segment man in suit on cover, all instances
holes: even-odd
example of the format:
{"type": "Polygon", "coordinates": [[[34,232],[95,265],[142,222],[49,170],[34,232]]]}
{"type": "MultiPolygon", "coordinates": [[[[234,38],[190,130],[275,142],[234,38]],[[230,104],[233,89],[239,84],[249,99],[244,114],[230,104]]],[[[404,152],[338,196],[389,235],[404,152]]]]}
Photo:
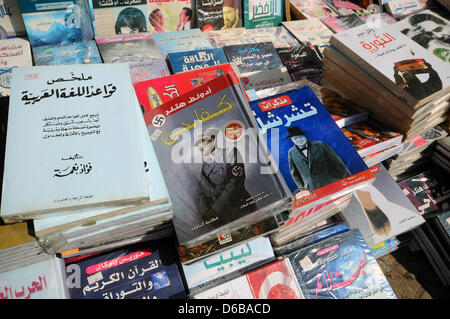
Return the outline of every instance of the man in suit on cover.
{"type": "Polygon", "coordinates": [[[313,190],[351,175],[348,169],[339,157],[329,145],[321,141],[312,141],[306,138],[305,133],[298,126],[288,127],[288,134],[287,138],[291,139],[294,145],[288,152],[289,168],[293,179],[299,188],[306,188],[313,190]]]}

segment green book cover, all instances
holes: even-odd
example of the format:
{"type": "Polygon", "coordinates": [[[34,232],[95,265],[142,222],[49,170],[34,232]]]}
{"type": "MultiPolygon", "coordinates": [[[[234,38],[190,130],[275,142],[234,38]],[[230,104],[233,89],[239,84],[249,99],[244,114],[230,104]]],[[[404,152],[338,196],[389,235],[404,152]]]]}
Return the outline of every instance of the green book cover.
{"type": "Polygon", "coordinates": [[[244,26],[248,29],[279,26],[282,21],[282,14],[283,4],[282,0],[244,0],[244,26]]]}

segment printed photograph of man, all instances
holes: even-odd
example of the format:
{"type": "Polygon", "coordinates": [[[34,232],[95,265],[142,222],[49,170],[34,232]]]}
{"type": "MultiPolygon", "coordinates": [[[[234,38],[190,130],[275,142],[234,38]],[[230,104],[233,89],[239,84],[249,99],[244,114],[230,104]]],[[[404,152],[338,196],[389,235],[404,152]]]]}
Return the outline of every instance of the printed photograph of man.
{"type": "Polygon", "coordinates": [[[185,7],[181,9],[179,16],[179,20],[177,25],[176,28],[177,31],[190,29],[192,16],[192,11],[190,8],[186,7],[185,7]]]}
{"type": "Polygon", "coordinates": [[[288,153],[289,168],[292,177],[298,188],[306,188],[313,190],[344,178],[350,176],[351,173],[341,159],[329,145],[321,141],[314,141],[310,140],[305,136],[305,132],[297,126],[288,127],[288,134],[287,138],[291,139],[293,145],[288,153]]]}
{"type": "Polygon", "coordinates": [[[163,12],[158,8],[156,9],[154,9],[149,15],[149,21],[151,25],[153,28],[153,32],[160,33],[166,32],[165,31],[164,23],[165,23],[163,12]]]}
{"type": "Polygon", "coordinates": [[[145,16],[142,11],[136,8],[130,7],[126,8],[119,13],[115,25],[115,30],[116,34],[127,34],[143,32],[147,32],[146,20],[145,16]]]}
{"type": "Polygon", "coordinates": [[[239,4],[239,0],[224,0],[223,9],[223,14],[224,26],[220,29],[225,29],[236,28],[240,26],[239,8],[240,2],[239,4]]]}

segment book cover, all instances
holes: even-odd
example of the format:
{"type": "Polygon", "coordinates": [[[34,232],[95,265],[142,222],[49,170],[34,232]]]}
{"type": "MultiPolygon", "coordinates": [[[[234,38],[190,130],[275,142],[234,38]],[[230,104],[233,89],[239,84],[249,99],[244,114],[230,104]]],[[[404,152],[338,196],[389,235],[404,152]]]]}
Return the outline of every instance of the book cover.
{"type": "Polygon", "coordinates": [[[166,58],[168,53],[173,52],[178,52],[202,49],[212,48],[212,47],[204,34],[198,29],[189,29],[191,30],[178,31],[174,32],[156,33],[152,35],[160,51],[164,58],[166,58]]]}
{"type": "Polygon", "coordinates": [[[196,1],[195,11],[196,15],[196,25],[201,31],[214,30],[222,30],[242,27],[242,4],[241,0],[219,0],[215,1],[207,0],[196,1]]]}
{"type": "Polygon", "coordinates": [[[19,5],[18,0],[1,0],[0,3],[0,39],[4,39],[14,37],[26,36],[26,30],[21,13],[19,5]]]}
{"type": "Polygon", "coordinates": [[[251,72],[242,73],[240,79],[246,91],[251,90],[261,90],[287,84],[292,82],[291,77],[286,67],[280,67],[267,69],[251,72]]]}
{"type": "Polygon", "coordinates": [[[20,67],[33,66],[31,53],[30,44],[27,40],[19,38],[8,39],[0,40],[0,97],[10,96],[11,84],[11,75],[14,68],[20,67]]]}
{"type": "Polygon", "coordinates": [[[143,114],[159,160],[165,158],[160,163],[173,205],[173,221],[178,240],[180,245],[192,246],[217,237],[225,230],[229,232],[244,225],[254,223],[287,210],[291,203],[291,194],[278,171],[264,141],[260,135],[240,86],[234,84],[229,75],[225,74],[143,114]]]}
{"type": "Polygon", "coordinates": [[[103,63],[95,41],[80,41],[82,42],[65,43],[35,47],[32,48],[35,66],[44,65],[53,65],[76,64],[90,64],[103,63]]]}
{"type": "Polygon", "coordinates": [[[390,13],[393,17],[397,19],[406,16],[420,11],[424,9],[422,5],[419,0],[391,0],[385,4],[385,7],[388,13],[390,13]]]}
{"type": "Polygon", "coordinates": [[[376,23],[379,21],[384,21],[385,23],[392,24],[397,23],[397,20],[394,18],[389,14],[385,12],[378,12],[380,13],[375,13],[368,15],[361,15],[358,17],[366,22],[366,23],[371,24],[376,23]]]}
{"type": "Polygon", "coordinates": [[[284,65],[286,66],[293,80],[299,80],[303,78],[315,78],[322,73],[322,64],[321,57],[319,56],[317,51],[313,50],[308,46],[304,45],[300,45],[287,48],[280,48],[276,49],[279,56],[284,65]]]}
{"type": "Polygon", "coordinates": [[[401,133],[395,132],[384,127],[378,123],[367,121],[366,122],[358,123],[342,128],[344,134],[361,157],[364,157],[379,151],[383,150],[401,143],[403,137],[401,133]]]}
{"type": "Polygon", "coordinates": [[[149,24],[149,14],[147,4],[147,0],[134,0],[130,5],[130,1],[124,0],[109,1],[101,0],[89,0],[92,14],[92,19],[95,26],[95,36],[103,37],[104,36],[131,34],[138,33],[151,32],[151,28],[149,24]]]}
{"type": "Polygon", "coordinates": [[[250,29],[268,27],[275,27],[280,25],[283,19],[283,0],[244,0],[244,25],[246,29],[250,29]]]}
{"type": "Polygon", "coordinates": [[[74,0],[63,2],[56,0],[37,1],[25,0],[19,0],[20,9],[22,14],[23,21],[27,31],[28,38],[32,47],[44,45],[56,44],[81,41],[86,40],[92,40],[93,33],[86,2],[81,0],[74,0]]]}
{"type": "Polygon", "coordinates": [[[321,20],[325,25],[329,27],[331,31],[335,33],[342,32],[342,31],[350,29],[356,26],[365,24],[365,21],[363,20],[355,14],[346,14],[348,15],[343,15],[331,17],[326,17],[321,19],[321,20]]]}
{"type": "Polygon", "coordinates": [[[282,259],[250,272],[243,276],[237,278],[193,296],[196,299],[304,299],[291,265],[288,259],[282,259]]]}
{"type": "Polygon", "coordinates": [[[234,72],[234,69],[230,63],[220,65],[192,71],[184,72],[159,78],[134,83],[133,85],[138,99],[141,106],[145,112],[155,108],[177,97],[226,73],[231,73],[234,84],[240,84],[240,81],[234,72]]]}
{"type": "Polygon", "coordinates": [[[299,12],[303,17],[307,19],[314,18],[320,18],[332,16],[336,16],[336,13],[332,11],[330,7],[326,5],[323,1],[319,0],[289,0],[290,6],[299,12]]]}
{"type": "Polygon", "coordinates": [[[67,280],[71,299],[181,299],[186,297],[185,290],[178,267],[176,249],[171,237],[158,241],[150,241],[121,248],[66,265],[67,280]],[[76,276],[82,277],[76,280],[76,276]]]}
{"type": "Polygon", "coordinates": [[[12,80],[20,84],[12,88],[10,100],[10,110],[8,120],[8,130],[1,211],[2,217],[25,216],[65,212],[91,205],[122,205],[148,201],[148,190],[142,177],[143,155],[139,145],[139,133],[137,125],[137,116],[128,68],[127,64],[93,64],[91,65],[68,65],[25,67],[13,69],[12,80]],[[23,202],[23,196],[27,196],[28,200],[23,202]],[[124,128],[118,132],[117,127],[124,128]],[[30,166],[30,161],[36,164],[30,166]]]}
{"type": "Polygon", "coordinates": [[[309,86],[298,88],[255,101],[251,101],[250,105],[259,127],[288,186],[294,195],[294,210],[300,209],[300,212],[329,200],[331,195],[343,195],[362,185],[374,177],[366,165],[313,92],[309,86]]]}
{"type": "Polygon", "coordinates": [[[245,36],[248,38],[251,38],[255,40],[255,43],[267,42],[271,42],[275,48],[285,48],[293,46],[299,45],[297,39],[289,33],[286,29],[281,26],[276,26],[274,27],[269,27],[252,29],[245,32],[245,36]]]}
{"type": "Polygon", "coordinates": [[[233,276],[238,276],[244,271],[248,269],[254,268],[275,258],[273,250],[270,241],[267,237],[258,237],[247,242],[219,252],[188,265],[184,264],[182,265],[188,288],[191,290],[204,288],[210,284],[215,285],[221,281],[226,281],[233,276]]]}
{"type": "Polygon", "coordinates": [[[397,238],[393,237],[388,239],[377,245],[370,247],[373,256],[377,259],[396,250],[399,246],[400,242],[397,238]]]}
{"type": "Polygon", "coordinates": [[[321,22],[319,18],[312,18],[308,19],[289,21],[284,21],[283,26],[293,34],[298,40],[307,45],[311,46],[317,46],[322,53],[324,49],[329,46],[329,41],[333,33],[321,22]]]}
{"type": "Polygon", "coordinates": [[[358,228],[369,246],[372,247],[388,239],[411,230],[425,222],[425,220],[420,216],[415,208],[389,173],[381,164],[374,166],[370,168],[375,175],[375,179],[373,183],[361,189],[356,191],[352,199],[347,207],[341,214],[352,228],[358,228]]]}
{"type": "Polygon", "coordinates": [[[234,62],[237,66],[241,74],[242,73],[265,70],[284,66],[275,48],[271,42],[263,42],[261,43],[225,46],[223,49],[229,62],[234,62]]]}
{"type": "Polygon", "coordinates": [[[378,26],[361,25],[345,31],[334,34],[330,41],[333,46],[381,83],[394,94],[404,99],[407,104],[413,106],[429,101],[441,93],[440,91],[448,89],[450,81],[450,70],[446,63],[396,29],[392,26],[381,21],[378,26]]]}
{"type": "Polygon", "coordinates": [[[408,16],[398,22],[393,24],[394,27],[417,43],[431,52],[436,56],[446,62],[450,62],[450,42],[449,38],[450,30],[450,24],[448,20],[429,10],[425,10],[418,13],[408,16]]]}
{"type": "Polygon", "coordinates": [[[323,0],[336,14],[340,16],[344,15],[353,14],[364,15],[368,15],[369,13],[364,9],[358,5],[353,2],[349,1],[341,0],[323,0]]]}
{"type": "Polygon", "coordinates": [[[248,30],[242,27],[238,28],[219,30],[207,30],[203,32],[206,36],[208,40],[212,47],[216,48],[223,47],[229,45],[245,44],[258,43],[252,36],[253,30],[248,30]]]}
{"type": "Polygon", "coordinates": [[[179,52],[174,52],[168,53],[168,59],[172,68],[173,73],[177,73],[195,70],[218,65],[228,63],[228,61],[224,53],[222,48],[215,48],[211,49],[205,49],[189,51],[179,52]]]}
{"type": "Polygon", "coordinates": [[[447,212],[443,212],[437,215],[439,221],[444,229],[450,238],[450,211],[445,211],[447,212]]]}
{"type": "Polygon", "coordinates": [[[155,33],[171,32],[191,29],[193,24],[193,13],[191,4],[191,0],[148,0],[148,17],[150,24],[150,32],[155,33]]]}
{"type": "Polygon", "coordinates": [[[289,255],[290,260],[302,291],[306,299],[397,299],[385,276],[358,229],[353,229],[326,240],[302,249],[289,255]]]}

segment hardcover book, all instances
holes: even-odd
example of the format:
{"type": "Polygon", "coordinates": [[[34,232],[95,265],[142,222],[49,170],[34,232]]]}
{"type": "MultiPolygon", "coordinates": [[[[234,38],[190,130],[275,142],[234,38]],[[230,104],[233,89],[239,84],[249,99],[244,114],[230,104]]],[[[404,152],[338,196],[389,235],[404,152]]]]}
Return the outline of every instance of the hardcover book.
{"type": "Polygon", "coordinates": [[[181,299],[186,297],[185,289],[183,285],[177,262],[177,256],[173,238],[168,238],[163,240],[146,242],[128,246],[98,255],[93,256],[83,260],[66,265],[67,280],[71,299],[181,299]],[[80,275],[78,286],[75,280],[80,275]]]}
{"type": "Polygon", "coordinates": [[[189,51],[179,52],[174,52],[168,53],[168,59],[170,63],[173,73],[177,73],[189,71],[223,64],[228,63],[228,61],[224,53],[222,48],[215,48],[211,49],[205,49],[189,51]]]}
{"type": "Polygon", "coordinates": [[[290,260],[302,291],[306,299],[393,299],[397,298],[366,242],[358,230],[354,229],[302,249],[288,256],[290,260]]]}
{"type": "Polygon", "coordinates": [[[12,81],[18,84],[11,91],[8,125],[1,214],[3,218],[27,218],[31,216],[56,215],[83,207],[103,205],[118,206],[148,202],[148,190],[142,175],[143,154],[140,148],[137,115],[127,64],[93,64],[91,65],[70,65],[27,67],[13,69],[12,81]],[[25,148],[28,156],[23,156],[25,148]],[[23,201],[23,196],[27,197],[28,201],[23,201]],[[118,132],[117,127],[124,128],[118,132]],[[30,161],[36,164],[30,166],[30,161]]]}
{"type": "Polygon", "coordinates": [[[332,11],[330,7],[326,5],[323,1],[319,0],[306,0],[308,1],[300,0],[289,0],[290,6],[295,16],[299,19],[321,18],[326,17],[332,16],[336,16],[336,13],[332,11]]]}
{"type": "Polygon", "coordinates": [[[35,65],[53,65],[76,64],[94,64],[103,62],[101,58],[95,41],[80,41],[82,42],[65,43],[35,47],[32,48],[35,65]]]}
{"type": "Polygon", "coordinates": [[[11,74],[13,69],[19,67],[23,67],[32,66],[32,57],[31,53],[30,44],[27,40],[19,38],[8,39],[0,40],[0,97],[10,96],[11,84],[11,74]]]}
{"type": "Polygon", "coordinates": [[[150,27],[149,32],[156,33],[170,32],[188,30],[192,28],[193,20],[194,17],[191,5],[191,0],[148,0],[148,19],[150,23],[150,27]]]}
{"type": "Polygon", "coordinates": [[[450,22],[443,17],[429,10],[425,10],[407,17],[392,25],[394,27],[417,43],[431,52],[439,58],[447,62],[450,62],[450,44],[448,40],[448,36],[450,32],[450,22]]]}
{"type": "Polygon", "coordinates": [[[345,31],[334,34],[330,41],[331,45],[337,49],[388,89],[395,95],[401,98],[410,106],[415,108],[448,92],[450,80],[450,70],[446,62],[442,61],[427,50],[397,30],[392,26],[381,21],[378,26],[361,25],[345,31]]]}
{"type": "Polygon", "coordinates": [[[64,2],[57,0],[34,1],[28,0],[19,0],[20,9],[27,33],[28,38],[32,47],[54,44],[67,43],[93,39],[93,32],[88,9],[86,1],[78,0],[72,0],[64,2]]]}
{"type": "Polygon", "coordinates": [[[331,31],[335,33],[342,32],[342,31],[350,29],[356,26],[365,24],[365,21],[363,20],[355,14],[346,14],[348,15],[344,15],[329,17],[322,18],[321,20],[331,31]]]}
{"type": "Polygon", "coordinates": [[[330,200],[330,196],[342,196],[362,186],[374,177],[361,158],[312,91],[309,86],[299,88],[258,100],[249,103],[262,134],[266,139],[269,147],[289,188],[294,195],[294,203],[293,210],[299,213],[330,200]]]}
{"type": "MultiPolygon", "coordinates": [[[[178,240],[180,245],[193,246],[221,236],[224,231],[230,232],[247,224],[252,224],[289,209],[291,205],[291,194],[277,168],[258,130],[240,86],[234,83],[227,73],[144,114],[149,133],[159,158],[162,171],[165,176],[173,207],[173,221],[178,240]]],[[[222,241],[227,242],[227,235],[222,241]]]]}
{"type": "Polygon", "coordinates": [[[371,247],[381,243],[388,239],[414,229],[426,221],[420,216],[415,208],[389,173],[381,164],[371,167],[371,171],[376,175],[374,183],[356,191],[352,199],[347,207],[341,214],[352,228],[358,228],[369,246],[371,247]]]}
{"type": "Polygon", "coordinates": [[[0,39],[4,39],[14,37],[26,36],[26,30],[21,13],[19,5],[18,0],[0,0],[0,10],[2,13],[0,16],[0,39]]]}
{"type": "Polygon", "coordinates": [[[214,30],[222,30],[242,27],[242,4],[241,0],[219,0],[215,1],[207,0],[196,1],[195,9],[197,26],[201,31],[214,30]]]}
{"type": "Polygon", "coordinates": [[[280,25],[283,19],[283,0],[244,0],[244,25],[246,29],[250,29],[268,27],[275,27],[280,25]]]}
{"type": "Polygon", "coordinates": [[[306,45],[315,47],[316,45],[322,53],[324,48],[329,46],[329,41],[333,33],[321,22],[319,18],[309,18],[309,19],[289,21],[284,21],[283,26],[293,34],[298,40],[306,45]]]}
{"type": "Polygon", "coordinates": [[[166,58],[168,53],[173,52],[178,52],[202,49],[212,48],[212,47],[204,34],[198,29],[192,29],[188,30],[174,32],[156,33],[152,35],[163,57],[166,58]]]}
{"type": "Polygon", "coordinates": [[[224,283],[193,296],[196,299],[304,299],[302,292],[298,284],[291,265],[288,259],[282,259],[250,272],[245,275],[224,283]]]}

